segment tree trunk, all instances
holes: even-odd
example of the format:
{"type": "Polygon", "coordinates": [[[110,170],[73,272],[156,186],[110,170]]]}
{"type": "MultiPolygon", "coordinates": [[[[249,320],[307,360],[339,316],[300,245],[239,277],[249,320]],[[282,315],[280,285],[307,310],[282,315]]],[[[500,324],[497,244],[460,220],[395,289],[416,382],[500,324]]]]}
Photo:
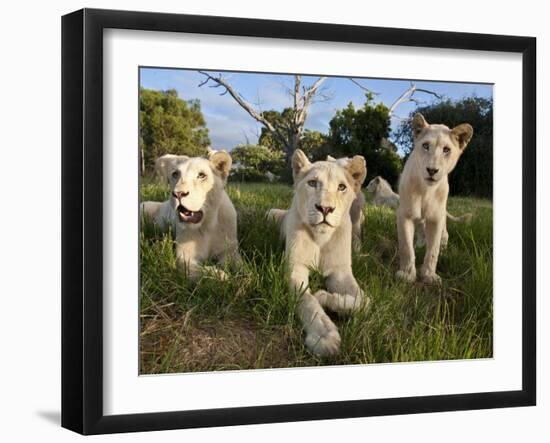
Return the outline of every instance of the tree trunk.
{"type": "Polygon", "coordinates": [[[143,146],[141,146],[140,153],[141,160],[140,163],[141,163],[140,166],[142,178],[145,174],[145,166],[144,151],[143,146]]]}

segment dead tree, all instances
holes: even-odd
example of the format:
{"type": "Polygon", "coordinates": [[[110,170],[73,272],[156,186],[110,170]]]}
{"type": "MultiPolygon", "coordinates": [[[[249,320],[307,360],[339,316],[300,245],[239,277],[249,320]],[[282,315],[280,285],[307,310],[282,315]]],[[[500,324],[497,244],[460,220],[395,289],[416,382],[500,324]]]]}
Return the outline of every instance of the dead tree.
{"type": "Polygon", "coordinates": [[[417,87],[412,81],[410,87],[399,96],[392,104],[389,108],[389,117],[394,116],[394,112],[400,104],[408,102],[412,102],[418,105],[425,103],[414,96],[417,93],[423,93],[432,95],[441,101],[442,97],[438,94],[429,90],[417,87]]]}
{"type": "MultiPolygon", "coordinates": [[[[432,91],[425,89],[417,87],[415,83],[411,82],[410,87],[406,90],[389,106],[388,111],[388,116],[398,118],[402,120],[408,120],[408,118],[398,117],[395,113],[396,108],[400,105],[407,102],[413,102],[418,105],[425,103],[425,102],[418,99],[415,95],[417,93],[422,93],[431,95],[435,97],[440,100],[442,99],[442,96],[432,91]]],[[[375,96],[380,94],[368,88],[353,78],[348,79],[369,95],[375,96]]]]}
{"type": "MultiPolygon", "coordinates": [[[[410,82],[410,87],[406,90],[392,103],[388,109],[388,117],[390,118],[394,117],[400,120],[408,121],[412,118],[408,117],[401,117],[395,114],[395,110],[402,104],[408,102],[412,102],[419,106],[425,102],[418,99],[415,95],[417,93],[422,93],[432,95],[441,101],[442,96],[432,91],[422,88],[418,88],[414,82],[410,82]]],[[[350,80],[367,94],[367,97],[372,97],[380,94],[368,88],[352,77],[348,79],[350,80]]],[[[395,144],[386,138],[383,138],[381,142],[381,148],[395,152],[396,150],[395,144]]]]}
{"type": "Polygon", "coordinates": [[[221,74],[214,75],[204,71],[199,71],[206,78],[199,84],[199,88],[212,82],[210,86],[216,88],[220,87],[224,89],[221,95],[229,94],[249,115],[271,132],[284,148],[287,159],[291,158],[294,151],[298,148],[302,136],[307,115],[307,111],[313,101],[315,96],[320,94],[320,87],[327,77],[320,77],[310,86],[302,85],[302,75],[294,75],[294,87],[288,91],[292,98],[292,117],[289,121],[273,122],[269,121],[260,110],[256,109],[254,105],[246,101],[231,85],[221,74]]]}

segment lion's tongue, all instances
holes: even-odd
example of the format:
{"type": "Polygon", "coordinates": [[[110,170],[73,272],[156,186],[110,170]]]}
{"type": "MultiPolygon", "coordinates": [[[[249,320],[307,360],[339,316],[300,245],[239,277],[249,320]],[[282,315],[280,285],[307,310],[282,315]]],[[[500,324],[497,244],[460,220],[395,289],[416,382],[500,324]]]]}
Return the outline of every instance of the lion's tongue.
{"type": "Polygon", "coordinates": [[[179,215],[181,220],[188,223],[199,223],[202,219],[203,215],[203,211],[195,211],[197,212],[187,210],[186,208],[181,208],[179,211],[179,215]]]}

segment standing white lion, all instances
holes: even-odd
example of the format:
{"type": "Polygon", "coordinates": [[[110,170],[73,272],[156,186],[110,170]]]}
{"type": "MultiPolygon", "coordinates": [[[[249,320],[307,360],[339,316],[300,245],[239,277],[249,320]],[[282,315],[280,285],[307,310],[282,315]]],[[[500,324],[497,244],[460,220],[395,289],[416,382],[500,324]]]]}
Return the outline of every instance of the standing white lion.
{"type": "Polygon", "coordinates": [[[397,212],[397,218],[400,264],[396,277],[411,283],[416,280],[415,254],[413,244],[415,226],[422,225],[425,233],[426,251],[423,264],[419,272],[421,280],[428,284],[438,284],[441,280],[436,271],[441,244],[447,241],[446,221],[447,217],[447,200],[449,191],[448,174],[453,170],[473,135],[473,127],[465,123],[451,129],[441,124],[428,124],[422,115],[417,112],[412,121],[414,148],[406,163],[400,180],[399,189],[400,202],[397,212]]]}

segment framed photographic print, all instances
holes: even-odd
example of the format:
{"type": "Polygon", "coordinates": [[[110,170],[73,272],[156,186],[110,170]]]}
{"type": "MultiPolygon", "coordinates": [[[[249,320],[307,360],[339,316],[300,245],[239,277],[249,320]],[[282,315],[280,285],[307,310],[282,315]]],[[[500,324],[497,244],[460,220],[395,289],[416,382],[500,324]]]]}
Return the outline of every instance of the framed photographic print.
{"type": "Polygon", "coordinates": [[[535,77],[536,42],[534,38],[217,17],[84,9],[64,16],[62,22],[62,284],[62,426],[84,434],[92,434],[535,405],[536,398],[535,311],[536,210],[535,137],[536,126],[535,77]]]}

